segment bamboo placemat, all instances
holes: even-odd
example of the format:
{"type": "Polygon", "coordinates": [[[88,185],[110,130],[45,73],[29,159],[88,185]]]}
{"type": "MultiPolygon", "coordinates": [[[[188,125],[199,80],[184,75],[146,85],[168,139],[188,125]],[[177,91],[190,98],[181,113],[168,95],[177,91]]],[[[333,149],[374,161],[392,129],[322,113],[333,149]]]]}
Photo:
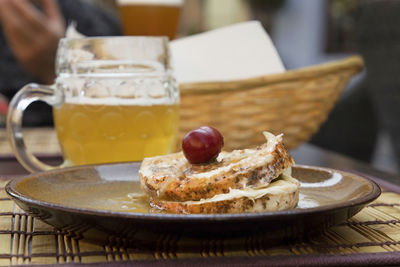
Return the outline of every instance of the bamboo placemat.
{"type": "Polygon", "coordinates": [[[50,226],[25,214],[4,191],[5,181],[0,181],[0,265],[79,263],[112,263],[150,260],[154,261],[172,259],[201,259],[205,260],[216,259],[226,259],[236,256],[248,257],[255,260],[265,257],[287,259],[295,255],[318,258],[322,256],[324,261],[335,255],[365,256],[361,260],[369,259],[373,255],[374,262],[381,254],[383,259],[392,259],[396,255],[395,261],[400,264],[400,254],[390,253],[400,251],[400,194],[384,191],[380,197],[347,222],[329,229],[321,236],[313,238],[307,242],[297,243],[289,242],[283,245],[268,248],[263,245],[268,243],[263,235],[251,235],[241,238],[224,240],[205,238],[191,238],[165,234],[157,237],[156,250],[149,252],[128,248],[96,245],[88,243],[83,240],[76,240],[62,234],[50,226]],[[190,245],[190,250],[184,249],[190,245]]]}

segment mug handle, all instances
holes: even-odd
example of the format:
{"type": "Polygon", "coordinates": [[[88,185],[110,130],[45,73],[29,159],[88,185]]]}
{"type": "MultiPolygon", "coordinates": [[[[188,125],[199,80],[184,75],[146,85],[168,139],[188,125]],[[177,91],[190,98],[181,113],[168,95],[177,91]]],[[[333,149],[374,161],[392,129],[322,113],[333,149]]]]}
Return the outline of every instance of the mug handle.
{"type": "Polygon", "coordinates": [[[63,166],[63,163],[59,166],[51,166],[44,163],[32,154],[27,148],[23,139],[22,128],[22,119],[24,110],[33,102],[37,101],[41,101],[45,102],[51,106],[61,105],[63,101],[63,96],[54,89],[53,86],[46,86],[32,83],[25,86],[14,96],[9,105],[9,108],[7,116],[7,134],[13,151],[17,159],[23,167],[31,173],[36,172],[54,169],[63,166]]]}

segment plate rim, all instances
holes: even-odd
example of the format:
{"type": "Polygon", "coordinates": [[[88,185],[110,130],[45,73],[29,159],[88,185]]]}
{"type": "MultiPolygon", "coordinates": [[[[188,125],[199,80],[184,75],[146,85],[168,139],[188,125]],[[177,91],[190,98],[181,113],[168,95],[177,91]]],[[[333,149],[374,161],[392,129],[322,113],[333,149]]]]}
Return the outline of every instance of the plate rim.
{"type": "Polygon", "coordinates": [[[378,198],[382,192],[379,186],[375,182],[365,175],[342,170],[316,166],[299,164],[296,164],[292,167],[298,167],[304,169],[310,169],[329,172],[338,172],[342,174],[349,174],[365,180],[371,185],[371,190],[364,196],[344,202],[334,204],[315,207],[269,212],[235,213],[233,214],[176,214],[127,212],[91,209],[89,208],[77,208],[32,198],[23,194],[16,189],[16,185],[22,180],[27,179],[34,178],[39,175],[49,175],[56,174],[61,171],[78,171],[81,169],[95,168],[101,166],[108,166],[137,164],[141,162],[123,162],[119,163],[94,164],[69,167],[36,173],[31,174],[15,178],[8,182],[5,187],[7,194],[16,200],[28,203],[31,205],[42,207],[48,209],[48,208],[62,212],[67,212],[75,214],[105,217],[115,217],[127,219],[131,219],[136,221],[163,220],[166,222],[181,222],[183,219],[189,222],[216,221],[230,221],[255,220],[278,219],[290,218],[295,215],[302,216],[311,216],[319,213],[332,212],[343,209],[366,204],[378,198]]]}

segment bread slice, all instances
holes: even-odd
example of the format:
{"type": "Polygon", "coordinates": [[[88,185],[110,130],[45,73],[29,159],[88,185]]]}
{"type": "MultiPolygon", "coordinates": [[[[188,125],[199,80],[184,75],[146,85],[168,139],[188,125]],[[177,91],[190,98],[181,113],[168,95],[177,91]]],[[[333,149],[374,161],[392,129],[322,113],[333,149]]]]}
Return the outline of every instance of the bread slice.
{"type": "Polygon", "coordinates": [[[183,202],[175,201],[165,201],[153,199],[149,204],[154,208],[174,213],[195,214],[233,213],[256,212],[264,212],[285,210],[295,208],[299,199],[299,191],[300,185],[298,181],[287,174],[282,174],[280,178],[276,179],[267,186],[259,188],[231,189],[229,193],[216,195],[214,197],[197,201],[187,201],[183,202]]]}
{"type": "MultiPolygon", "coordinates": [[[[221,152],[215,162],[206,164],[191,164],[187,161],[182,152],[168,155],[149,158],[145,158],[142,163],[139,173],[141,185],[144,192],[148,194],[154,203],[165,203],[160,201],[184,202],[189,201],[198,201],[202,199],[208,199],[221,194],[227,194],[233,189],[247,189],[263,187],[269,184],[272,180],[276,178],[286,169],[291,166],[294,162],[290,155],[282,143],[282,135],[275,136],[269,133],[265,133],[267,140],[265,144],[253,149],[236,150],[232,152],[221,152]]],[[[250,202],[243,203],[239,206],[248,206],[250,202]]],[[[207,203],[198,207],[208,207],[207,203]]],[[[190,204],[189,207],[195,207],[190,204]]]]}

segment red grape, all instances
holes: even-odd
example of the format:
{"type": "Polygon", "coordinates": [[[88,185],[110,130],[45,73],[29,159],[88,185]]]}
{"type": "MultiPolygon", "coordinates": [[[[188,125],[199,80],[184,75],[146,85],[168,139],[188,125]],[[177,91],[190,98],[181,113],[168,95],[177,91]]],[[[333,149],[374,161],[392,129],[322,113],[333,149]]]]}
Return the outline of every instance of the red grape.
{"type": "Polygon", "coordinates": [[[185,156],[188,161],[193,164],[206,163],[216,158],[220,152],[224,144],[223,138],[220,132],[214,128],[209,126],[203,126],[193,130],[186,134],[182,142],[182,149],[185,156]]]}

